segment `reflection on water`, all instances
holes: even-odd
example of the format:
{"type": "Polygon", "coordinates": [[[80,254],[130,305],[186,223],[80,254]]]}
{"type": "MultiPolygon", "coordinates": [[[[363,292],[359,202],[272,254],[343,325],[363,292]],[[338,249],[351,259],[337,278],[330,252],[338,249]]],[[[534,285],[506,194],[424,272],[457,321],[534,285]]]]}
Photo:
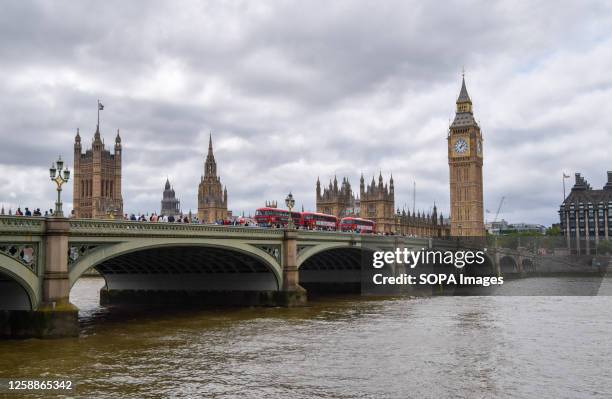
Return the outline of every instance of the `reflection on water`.
{"type": "Polygon", "coordinates": [[[33,340],[0,342],[0,377],[71,378],[78,381],[78,397],[198,396],[232,398],[236,397],[349,398],[387,397],[394,398],[421,397],[429,398],[456,397],[551,398],[612,397],[611,297],[451,297],[384,299],[367,300],[355,297],[318,300],[308,307],[295,309],[272,308],[226,309],[200,311],[150,310],[109,311],[98,306],[98,290],[104,284],[102,279],[84,278],[75,285],[71,299],[81,310],[81,338],[52,341],[33,340]]]}

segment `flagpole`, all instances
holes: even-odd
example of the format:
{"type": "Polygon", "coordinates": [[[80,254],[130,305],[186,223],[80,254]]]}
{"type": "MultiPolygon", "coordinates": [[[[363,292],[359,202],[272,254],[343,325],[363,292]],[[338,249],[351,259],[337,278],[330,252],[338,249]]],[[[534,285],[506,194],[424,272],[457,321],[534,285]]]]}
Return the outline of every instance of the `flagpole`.
{"type": "Polygon", "coordinates": [[[562,175],[563,187],[563,198],[562,202],[564,202],[566,198],[566,194],[565,181],[566,178],[565,175],[564,171],[562,175]]]}
{"type": "Polygon", "coordinates": [[[98,98],[97,103],[97,125],[99,131],[99,116],[100,106],[100,102],[98,98]]]}

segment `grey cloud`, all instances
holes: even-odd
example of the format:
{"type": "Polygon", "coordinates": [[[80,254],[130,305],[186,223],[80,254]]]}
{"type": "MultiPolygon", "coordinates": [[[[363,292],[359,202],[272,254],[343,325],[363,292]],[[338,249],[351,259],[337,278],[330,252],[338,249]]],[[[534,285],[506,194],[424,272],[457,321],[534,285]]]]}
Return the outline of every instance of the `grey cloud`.
{"type": "MultiPolygon", "coordinates": [[[[510,197],[506,216],[516,221],[555,222],[559,195],[558,172],[579,170],[594,181],[605,175],[607,157],[585,143],[595,141],[602,148],[611,141],[609,116],[594,114],[595,107],[612,101],[611,59],[603,51],[612,40],[606,27],[612,25],[609,3],[585,2],[570,4],[498,2],[450,2],[446,4],[415,2],[180,2],[91,2],[15,2],[3,4],[0,14],[0,139],[0,165],[44,184],[46,176],[38,176],[59,153],[70,159],[75,130],[78,126],[87,145],[95,130],[96,98],[105,102],[101,125],[107,146],[112,147],[115,130],[121,129],[124,147],[124,196],[127,212],[157,210],[165,177],[169,174],[186,210],[196,208],[196,193],[209,131],[213,131],[219,169],[230,194],[230,207],[249,212],[268,199],[282,200],[290,188],[307,208],[314,208],[314,182],[319,175],[324,183],[335,174],[349,176],[355,190],[362,170],[368,182],[380,170],[395,177],[397,207],[412,203],[412,181],[417,180],[417,207],[427,210],[435,200],[444,214],[448,214],[446,143],[447,118],[452,116],[462,65],[467,67],[468,87],[485,134],[485,207],[495,209],[501,195],[510,197]]],[[[49,203],[48,190],[28,190],[26,186],[2,179],[2,188],[1,203],[49,203]]]]}

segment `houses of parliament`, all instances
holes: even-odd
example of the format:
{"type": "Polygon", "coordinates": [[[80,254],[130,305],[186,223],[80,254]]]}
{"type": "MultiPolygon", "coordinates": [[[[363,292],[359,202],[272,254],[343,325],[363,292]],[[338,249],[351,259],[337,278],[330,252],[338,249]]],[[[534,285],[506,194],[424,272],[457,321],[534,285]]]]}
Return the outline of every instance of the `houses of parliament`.
{"type": "MultiPolygon", "coordinates": [[[[316,187],[316,211],[340,217],[354,216],[373,220],[379,233],[432,237],[461,236],[479,237],[485,235],[483,208],[483,140],[481,130],[474,118],[472,104],[463,78],[459,95],[456,101],[455,117],[449,128],[447,139],[450,203],[450,225],[434,204],[430,213],[395,208],[395,185],[392,175],[386,183],[381,173],[367,185],[363,174],[360,179],[358,196],[353,192],[350,182],[346,176],[339,185],[336,176],[325,188],[317,178],[316,187]]],[[[101,136],[98,120],[91,147],[83,152],[79,130],[75,136],[74,153],[73,216],[79,218],[119,218],[123,217],[122,180],[122,151],[121,138],[117,130],[113,154],[107,149],[101,136]]],[[[210,223],[226,219],[232,214],[228,210],[228,194],[217,173],[217,164],[214,157],[211,134],[203,172],[198,187],[198,218],[201,222],[210,223]]],[[[173,190],[167,180],[162,201],[162,214],[180,213],[180,205],[173,190]]]]}
{"type": "Polygon", "coordinates": [[[115,142],[113,154],[106,148],[101,136],[98,122],[91,146],[83,154],[80,133],[77,128],[74,146],[74,155],[73,210],[73,216],[79,218],[92,218],[96,219],[119,218],[123,216],[123,203],[121,186],[122,182],[122,153],[121,138],[118,129],[115,142]]]}
{"type": "Polygon", "coordinates": [[[383,180],[382,174],[379,175],[377,184],[373,176],[371,183],[366,186],[363,174],[360,179],[359,197],[353,193],[349,180],[345,177],[339,186],[336,176],[323,190],[318,178],[316,184],[316,204],[317,212],[332,214],[340,218],[352,216],[373,220],[379,233],[409,235],[431,237],[460,236],[479,237],[485,234],[483,207],[483,181],[482,177],[483,157],[483,141],[481,132],[473,114],[472,102],[468,94],[464,76],[460,92],[456,102],[455,118],[450,125],[447,137],[450,196],[450,227],[442,215],[438,215],[437,208],[434,203],[431,213],[395,209],[395,187],[392,175],[387,184],[383,180]]]}
{"type": "Polygon", "coordinates": [[[434,204],[432,213],[405,211],[395,210],[395,193],[393,176],[390,177],[388,184],[383,181],[382,172],[378,178],[378,183],[372,178],[371,183],[366,186],[364,176],[360,177],[360,187],[358,197],[353,192],[349,180],[345,177],[339,187],[336,176],[322,191],[319,179],[316,184],[316,200],[317,212],[334,215],[340,218],[353,216],[371,220],[376,223],[376,229],[378,233],[434,237],[449,236],[449,227],[445,222],[443,216],[437,214],[437,208],[434,204]]]}
{"type": "Polygon", "coordinates": [[[376,223],[376,231],[380,233],[410,235],[422,237],[444,237],[450,234],[449,227],[442,215],[438,215],[437,208],[434,204],[432,213],[414,212],[399,209],[395,210],[395,189],[392,175],[389,179],[389,184],[383,182],[382,172],[378,177],[378,185],[372,176],[372,182],[366,186],[363,174],[359,180],[359,195],[357,196],[353,193],[350,182],[346,177],[342,179],[342,183],[339,187],[337,178],[321,191],[321,183],[317,178],[316,196],[317,212],[333,215],[339,218],[352,216],[371,220],[376,223]]]}
{"type": "MultiPolygon", "coordinates": [[[[98,122],[91,147],[83,153],[80,133],[78,129],[75,139],[74,152],[73,217],[80,218],[107,219],[123,219],[123,202],[121,188],[122,164],[122,153],[121,138],[118,131],[115,139],[114,154],[106,148],[102,138],[98,122]]],[[[198,188],[198,219],[205,223],[212,223],[227,219],[229,213],[227,209],[227,189],[222,187],[220,178],[217,174],[217,165],[213,155],[212,134],[209,139],[208,153],[204,165],[204,173],[201,178],[198,188]]],[[[180,214],[180,202],[175,196],[175,191],[171,186],[169,180],[166,180],[161,206],[160,216],[176,216],[180,214]]]]}

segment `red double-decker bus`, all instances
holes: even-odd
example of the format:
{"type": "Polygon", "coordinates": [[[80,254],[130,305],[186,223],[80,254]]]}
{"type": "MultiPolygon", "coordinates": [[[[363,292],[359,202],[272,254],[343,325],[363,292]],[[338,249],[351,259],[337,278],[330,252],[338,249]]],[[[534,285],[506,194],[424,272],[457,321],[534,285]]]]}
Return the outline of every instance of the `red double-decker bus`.
{"type": "MultiPolygon", "coordinates": [[[[288,223],[289,217],[289,212],[290,211],[276,208],[263,207],[265,208],[259,208],[256,210],[255,219],[258,225],[269,226],[275,226],[286,227],[288,223]]],[[[300,227],[301,223],[301,216],[299,212],[291,212],[292,217],[295,225],[300,227]]]]}
{"type": "Polygon", "coordinates": [[[338,226],[338,218],[332,215],[320,213],[306,212],[302,212],[300,225],[306,229],[315,230],[337,230],[338,226]]]}
{"type": "Polygon", "coordinates": [[[339,228],[342,231],[352,231],[360,233],[374,233],[376,226],[375,222],[370,220],[358,218],[350,217],[345,217],[340,221],[339,228]]]}

